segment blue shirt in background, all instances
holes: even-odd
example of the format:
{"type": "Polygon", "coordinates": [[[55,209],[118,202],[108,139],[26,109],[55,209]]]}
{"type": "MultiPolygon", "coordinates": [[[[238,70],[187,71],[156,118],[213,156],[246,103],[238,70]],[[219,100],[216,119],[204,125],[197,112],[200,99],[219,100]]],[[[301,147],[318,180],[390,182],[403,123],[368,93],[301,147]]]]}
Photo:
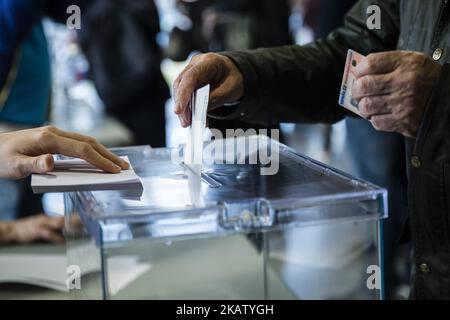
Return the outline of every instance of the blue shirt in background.
{"type": "Polygon", "coordinates": [[[48,110],[51,86],[50,63],[48,48],[47,43],[43,29],[42,23],[38,22],[32,29],[29,34],[19,46],[19,54],[17,75],[13,83],[5,104],[0,114],[0,121],[22,125],[39,126],[44,124],[48,119],[48,110]]]}

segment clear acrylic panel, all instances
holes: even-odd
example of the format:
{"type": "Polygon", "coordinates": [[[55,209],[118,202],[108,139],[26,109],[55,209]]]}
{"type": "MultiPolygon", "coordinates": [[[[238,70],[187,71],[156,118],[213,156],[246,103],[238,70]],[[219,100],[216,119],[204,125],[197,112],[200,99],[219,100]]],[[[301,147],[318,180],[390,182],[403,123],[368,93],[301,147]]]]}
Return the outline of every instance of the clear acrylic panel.
{"type": "MultiPolygon", "coordinates": [[[[382,283],[367,287],[371,270],[382,270],[382,257],[380,243],[380,220],[387,217],[387,194],[385,190],[345,174],[298,154],[288,147],[266,138],[251,137],[258,140],[258,148],[268,148],[268,154],[278,156],[277,163],[253,164],[249,160],[258,149],[245,148],[246,154],[240,153],[226,164],[217,160],[224,158],[219,148],[207,155],[203,170],[202,181],[199,185],[200,205],[194,206],[188,168],[177,160],[183,149],[152,149],[148,147],[137,147],[114,150],[119,154],[128,156],[144,187],[142,195],[127,191],[74,192],[65,194],[69,262],[82,268],[81,290],[72,290],[75,298],[122,299],[292,299],[382,299],[382,283]],[[273,174],[262,175],[262,168],[278,167],[273,174]]],[[[225,155],[228,147],[239,149],[240,139],[227,139],[222,145],[225,155]]]]}

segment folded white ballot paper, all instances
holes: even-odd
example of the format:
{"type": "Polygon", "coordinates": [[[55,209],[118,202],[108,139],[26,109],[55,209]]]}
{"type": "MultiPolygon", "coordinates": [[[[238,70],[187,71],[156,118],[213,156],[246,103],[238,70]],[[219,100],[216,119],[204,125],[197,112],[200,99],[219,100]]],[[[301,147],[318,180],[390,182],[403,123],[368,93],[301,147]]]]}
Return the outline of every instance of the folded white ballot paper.
{"type": "MultiPolygon", "coordinates": [[[[77,191],[115,190],[140,190],[141,194],[143,189],[142,183],[132,167],[127,170],[122,170],[120,173],[114,174],[107,173],[102,170],[96,168],[82,159],[74,159],[72,160],[55,160],[55,167],[53,171],[46,174],[34,174],[32,177],[31,186],[34,193],[70,192],[77,191]]],[[[128,157],[121,158],[130,163],[128,157]]]]}
{"type": "Polygon", "coordinates": [[[203,206],[203,203],[201,195],[201,179],[203,159],[204,139],[204,134],[206,127],[207,114],[209,101],[210,88],[209,84],[194,93],[191,98],[190,105],[192,116],[192,120],[190,129],[184,154],[184,163],[187,169],[189,188],[193,206],[203,206]]]}

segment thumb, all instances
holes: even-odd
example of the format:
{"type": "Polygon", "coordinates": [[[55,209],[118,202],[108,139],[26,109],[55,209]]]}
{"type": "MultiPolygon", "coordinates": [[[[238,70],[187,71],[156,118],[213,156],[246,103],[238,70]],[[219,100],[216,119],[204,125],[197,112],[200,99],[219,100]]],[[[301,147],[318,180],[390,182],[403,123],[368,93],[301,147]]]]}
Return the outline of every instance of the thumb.
{"type": "Polygon", "coordinates": [[[48,155],[43,155],[35,157],[24,157],[22,160],[22,165],[21,167],[22,171],[22,175],[26,176],[29,175],[33,173],[46,173],[52,171],[54,167],[54,160],[52,155],[50,154],[46,154],[48,155]]]}

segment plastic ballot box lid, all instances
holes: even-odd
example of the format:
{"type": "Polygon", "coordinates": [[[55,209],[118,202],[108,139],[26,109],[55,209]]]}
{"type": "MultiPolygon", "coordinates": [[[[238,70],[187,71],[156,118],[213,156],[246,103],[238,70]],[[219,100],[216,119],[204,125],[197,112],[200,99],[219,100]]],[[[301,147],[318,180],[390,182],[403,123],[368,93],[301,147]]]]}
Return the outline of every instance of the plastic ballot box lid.
{"type": "Polygon", "coordinates": [[[143,190],[99,191],[88,191],[65,193],[66,215],[76,212],[89,232],[98,242],[107,243],[123,242],[143,238],[163,240],[184,237],[188,238],[264,231],[344,221],[379,220],[387,217],[387,191],[297,153],[289,147],[263,136],[253,136],[211,141],[205,145],[203,164],[200,177],[192,167],[199,165],[183,163],[183,148],[153,149],[147,146],[115,149],[116,154],[128,157],[143,186],[143,190]]]}

